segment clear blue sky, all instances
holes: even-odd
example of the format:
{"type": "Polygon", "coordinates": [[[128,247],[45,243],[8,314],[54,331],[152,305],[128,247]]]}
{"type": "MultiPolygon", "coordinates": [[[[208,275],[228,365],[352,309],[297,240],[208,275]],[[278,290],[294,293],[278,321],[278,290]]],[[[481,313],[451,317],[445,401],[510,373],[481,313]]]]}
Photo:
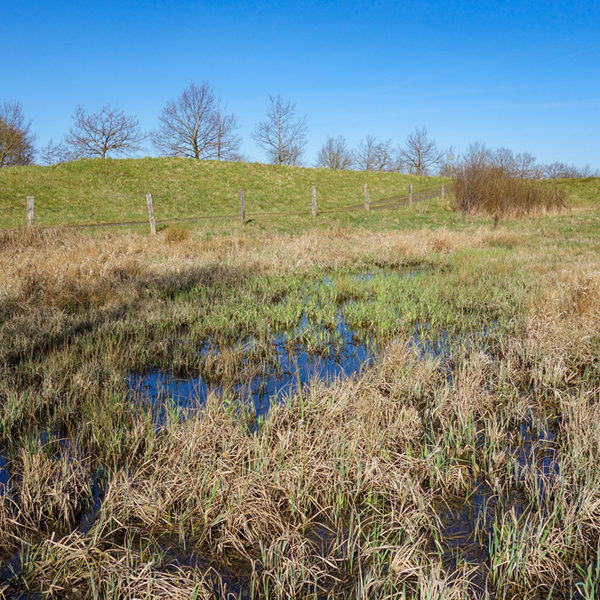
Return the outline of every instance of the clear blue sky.
{"type": "Polygon", "coordinates": [[[297,110],[308,117],[309,132],[305,163],[313,165],[318,149],[328,136],[343,134],[352,146],[367,134],[401,143],[415,126],[426,126],[440,147],[454,146],[460,152],[473,140],[535,154],[541,162],[561,161],[600,168],[600,1],[532,1],[458,0],[407,2],[303,2],[63,1],[0,0],[0,41],[3,57],[0,72],[0,100],[16,99],[32,121],[38,147],[60,139],[70,127],[72,110],[79,104],[92,111],[107,103],[119,105],[127,114],[135,114],[145,129],[155,128],[157,115],[167,100],[175,98],[190,81],[210,83],[225,104],[238,118],[244,153],[249,160],[265,160],[249,135],[264,114],[269,93],[297,102],[297,110]]]}

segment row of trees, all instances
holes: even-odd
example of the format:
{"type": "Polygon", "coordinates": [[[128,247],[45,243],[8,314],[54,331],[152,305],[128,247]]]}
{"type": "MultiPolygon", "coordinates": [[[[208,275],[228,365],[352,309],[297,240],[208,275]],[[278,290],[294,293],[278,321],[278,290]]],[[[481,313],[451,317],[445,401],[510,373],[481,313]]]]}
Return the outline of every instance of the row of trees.
{"type": "MultiPolygon", "coordinates": [[[[198,85],[191,83],[177,99],[168,102],[158,117],[159,125],[155,131],[146,133],[141,130],[138,120],[115,107],[105,106],[97,113],[89,113],[80,105],[73,114],[73,125],[63,141],[56,144],[52,141],[41,150],[42,163],[51,164],[86,157],[122,156],[139,151],[145,140],[150,139],[157,150],[163,154],[198,159],[239,160],[241,139],[236,133],[238,126],[235,116],[224,111],[210,86],[205,83],[198,85]]],[[[396,151],[392,150],[391,141],[379,142],[372,136],[367,136],[354,151],[349,150],[343,136],[328,139],[318,153],[317,166],[339,169],[355,168],[370,171],[392,170],[397,171],[406,170],[418,174],[426,174],[438,163],[442,155],[428,135],[426,129],[417,129],[407,137],[406,145],[396,151]]],[[[301,163],[306,144],[307,130],[306,117],[297,117],[295,103],[283,101],[279,96],[269,96],[269,105],[265,119],[259,122],[251,136],[274,164],[296,165],[301,163]]],[[[33,160],[33,143],[29,133],[30,123],[25,124],[19,104],[11,103],[10,121],[13,132],[20,132],[18,153],[5,144],[9,157],[2,164],[27,164],[33,160]]]]}
{"type": "Polygon", "coordinates": [[[446,153],[440,151],[433,140],[429,136],[426,128],[416,128],[407,138],[404,145],[393,149],[391,140],[379,141],[373,136],[368,135],[359,144],[357,148],[353,150],[349,148],[343,136],[330,137],[320,149],[317,159],[317,166],[335,169],[356,169],[370,171],[394,171],[425,175],[437,170],[446,153]]]}
{"type": "Polygon", "coordinates": [[[73,113],[73,124],[69,132],[62,141],[56,144],[51,141],[42,151],[41,156],[43,163],[48,164],[85,157],[121,156],[137,152],[146,141],[150,140],[156,149],[165,155],[186,157],[196,159],[239,160],[240,137],[236,135],[237,123],[235,116],[225,112],[210,86],[205,83],[198,85],[191,83],[176,100],[168,101],[158,117],[158,128],[150,132],[142,131],[137,118],[126,114],[118,108],[106,105],[96,113],[87,112],[81,105],[73,113]]]}
{"type": "Polygon", "coordinates": [[[469,145],[466,151],[463,155],[449,161],[447,154],[440,163],[440,174],[454,178],[464,168],[475,169],[483,168],[500,170],[512,178],[523,179],[554,179],[599,176],[599,170],[593,171],[589,165],[580,168],[561,162],[555,162],[547,164],[538,163],[535,156],[529,152],[516,153],[505,147],[493,149],[480,142],[476,142],[469,145]]]}
{"type": "MultiPolygon", "coordinates": [[[[41,150],[40,158],[45,165],[87,157],[122,156],[138,152],[149,139],[160,154],[198,159],[241,160],[240,150],[241,140],[236,117],[224,109],[210,85],[190,83],[176,99],[166,103],[158,117],[158,128],[150,132],[143,132],[136,117],[126,114],[118,108],[106,105],[97,113],[87,112],[81,105],[73,112],[73,124],[65,138],[56,144],[52,141],[41,150]]],[[[582,170],[559,162],[541,166],[530,153],[514,153],[506,148],[491,150],[481,143],[472,144],[463,158],[455,156],[453,149],[440,150],[425,128],[415,128],[401,146],[393,147],[391,140],[379,141],[370,134],[351,150],[343,136],[329,137],[319,150],[316,165],[332,169],[356,169],[370,171],[396,171],[422,175],[437,173],[452,177],[461,160],[478,160],[504,168],[520,178],[556,178],[592,175],[589,166],[582,170]]],[[[298,116],[295,103],[283,101],[280,96],[269,96],[269,104],[265,118],[258,123],[251,136],[273,164],[301,165],[307,138],[307,118],[298,116]]],[[[31,124],[25,119],[20,105],[15,102],[6,102],[0,106],[0,167],[32,163],[35,154],[31,124]]]]}

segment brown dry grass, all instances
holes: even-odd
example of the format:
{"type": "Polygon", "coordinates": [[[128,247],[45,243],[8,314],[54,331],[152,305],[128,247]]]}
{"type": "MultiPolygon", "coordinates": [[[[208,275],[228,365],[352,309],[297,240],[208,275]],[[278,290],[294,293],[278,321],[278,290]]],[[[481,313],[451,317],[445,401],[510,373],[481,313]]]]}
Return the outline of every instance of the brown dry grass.
{"type": "MultiPolygon", "coordinates": [[[[486,569],[490,589],[506,598],[534,598],[541,592],[564,591],[577,566],[596,559],[600,532],[600,448],[597,362],[600,321],[600,276],[586,257],[562,270],[553,269],[544,253],[532,251],[526,235],[503,230],[373,232],[331,229],[292,236],[268,234],[260,238],[229,237],[206,241],[193,232],[186,236],[86,236],[71,232],[35,232],[1,237],[0,286],[5,314],[20,313],[34,327],[48,327],[44,316],[91,307],[107,308],[145,299],[148,287],[159,282],[167,292],[187,279],[210,285],[207,267],[215,267],[218,277],[240,278],[243,273],[287,272],[366,265],[399,266],[447,260],[461,282],[484,274],[465,260],[465,250],[510,248],[539,280],[531,283],[523,327],[497,343],[492,352],[468,347],[454,348],[451,362],[425,357],[404,338],[389,348],[376,365],[358,378],[327,385],[319,383],[275,409],[257,433],[248,432],[248,409],[215,397],[184,422],[174,413],[157,432],[148,409],[129,404],[117,395],[98,403],[98,415],[84,424],[85,435],[111,467],[100,512],[88,532],[77,531],[77,517],[90,493],[90,465],[86,458],[55,455],[34,444],[12,461],[16,496],[3,495],[0,516],[0,543],[4,551],[17,546],[26,558],[20,580],[49,597],[120,598],[223,597],[230,569],[240,576],[234,594],[254,588],[256,597],[301,598],[323,597],[396,598],[404,587],[411,599],[474,598],[471,580],[480,571],[477,565],[461,563],[454,570],[442,565],[438,545],[445,543],[439,507],[459,498],[467,504],[479,482],[497,502],[493,522],[497,536],[486,569]],[[514,466],[522,422],[557,423],[558,476],[542,473],[533,463],[520,470],[514,466]],[[203,564],[181,565],[166,551],[169,544],[204,556],[203,564]],[[526,516],[520,521],[513,500],[521,497],[526,516]]],[[[52,357],[55,370],[41,386],[63,410],[70,396],[58,385],[68,378],[73,402],[81,402],[100,374],[92,364],[68,373],[68,348],[52,357]]],[[[3,425],[28,417],[16,400],[3,406],[3,425]]],[[[484,266],[492,282],[510,268],[501,255],[484,266]]],[[[531,443],[539,453],[546,447],[540,440],[531,443]]]]}
{"type": "Polygon", "coordinates": [[[275,269],[279,272],[308,269],[317,266],[333,269],[359,265],[388,264],[400,266],[429,260],[464,248],[483,247],[515,242],[518,238],[517,234],[479,229],[473,232],[454,232],[447,229],[372,233],[366,230],[314,230],[295,236],[267,234],[259,238],[223,237],[207,241],[187,232],[168,228],[153,238],[137,235],[106,234],[93,238],[71,230],[7,231],[0,232],[0,300],[4,308],[16,309],[16,303],[22,303],[21,310],[26,310],[27,304],[52,306],[60,309],[77,310],[90,306],[116,306],[126,298],[143,297],[145,288],[160,279],[165,287],[183,285],[182,280],[201,274],[202,267],[220,265],[236,266],[247,272],[259,273],[275,269]]]}

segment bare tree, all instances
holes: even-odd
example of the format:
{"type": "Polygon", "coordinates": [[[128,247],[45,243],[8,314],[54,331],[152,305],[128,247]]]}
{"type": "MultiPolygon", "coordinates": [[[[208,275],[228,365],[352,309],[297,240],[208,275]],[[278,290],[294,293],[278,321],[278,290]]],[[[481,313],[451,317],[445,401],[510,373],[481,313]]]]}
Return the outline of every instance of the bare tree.
{"type": "Polygon", "coordinates": [[[0,107],[0,167],[22,165],[27,165],[32,163],[35,152],[33,144],[34,137],[30,132],[31,122],[26,121],[20,104],[15,101],[5,101],[0,107]]]}
{"type": "Polygon", "coordinates": [[[360,142],[354,154],[354,162],[358,169],[369,171],[395,170],[394,158],[391,148],[391,141],[387,140],[379,143],[374,136],[368,135],[360,142]]]}
{"type": "Polygon", "coordinates": [[[221,152],[223,148],[223,142],[236,126],[234,118],[228,126],[222,118],[220,125],[217,117],[218,107],[212,86],[205,82],[198,85],[191,82],[176,100],[168,102],[159,116],[159,129],[152,134],[153,142],[156,148],[172,156],[181,156],[199,160],[203,159],[214,158],[219,154],[216,149],[219,145],[219,131],[221,134],[221,152]]]}
{"type": "Polygon", "coordinates": [[[240,148],[241,138],[234,133],[238,128],[237,120],[233,114],[224,114],[220,107],[214,112],[215,126],[215,133],[214,156],[215,160],[232,160],[230,161],[240,160],[240,148]]]}
{"type": "Polygon", "coordinates": [[[69,148],[64,141],[55,144],[51,138],[49,143],[40,150],[40,155],[41,163],[45,165],[50,165],[72,161],[77,159],[77,157],[69,148]]]}
{"type": "Polygon", "coordinates": [[[341,135],[335,138],[329,137],[324,145],[320,149],[317,159],[317,166],[333,169],[348,169],[352,167],[354,159],[352,153],[348,148],[344,137],[341,135]]]}
{"type": "Polygon", "coordinates": [[[477,141],[469,145],[465,154],[460,162],[460,166],[469,165],[470,168],[474,168],[489,167],[493,160],[493,153],[484,143],[477,141]]]}
{"type": "Polygon", "coordinates": [[[503,169],[513,174],[517,169],[517,162],[513,151],[505,147],[500,147],[494,151],[490,151],[490,164],[503,169]]]}
{"type": "Polygon", "coordinates": [[[284,102],[280,96],[275,97],[270,95],[268,99],[270,103],[265,120],[259,122],[253,134],[254,140],[267,154],[271,163],[278,164],[295,165],[299,164],[306,144],[307,125],[305,117],[300,118],[296,116],[296,103],[284,102]]]}
{"type": "Polygon", "coordinates": [[[579,176],[577,169],[573,166],[558,161],[543,166],[542,169],[544,176],[549,179],[559,179],[577,177],[579,176]]]}
{"type": "Polygon", "coordinates": [[[105,105],[96,113],[87,113],[82,106],[77,107],[73,115],[73,125],[65,139],[65,143],[74,157],[97,157],[106,158],[109,154],[122,155],[139,150],[142,142],[147,137],[140,129],[138,121],[135,117],[126,115],[117,107],[105,105]]]}
{"type": "Polygon", "coordinates": [[[408,136],[404,145],[401,149],[399,155],[410,173],[418,175],[425,175],[442,159],[442,154],[438,149],[434,141],[429,136],[428,130],[424,127],[422,128],[416,128],[408,136]]]}
{"type": "Polygon", "coordinates": [[[457,155],[454,147],[450,146],[447,150],[441,152],[441,156],[439,162],[438,161],[439,173],[440,175],[446,177],[453,177],[455,166],[457,163],[457,155]]]}
{"type": "Polygon", "coordinates": [[[586,165],[582,168],[581,168],[561,162],[555,162],[538,167],[545,178],[552,179],[581,178],[596,176],[597,178],[600,174],[600,171],[596,170],[595,173],[590,166],[586,165]]]}
{"type": "Polygon", "coordinates": [[[513,173],[517,176],[523,178],[537,178],[541,177],[541,169],[537,164],[535,156],[528,152],[524,152],[515,154],[515,164],[513,173]]]}

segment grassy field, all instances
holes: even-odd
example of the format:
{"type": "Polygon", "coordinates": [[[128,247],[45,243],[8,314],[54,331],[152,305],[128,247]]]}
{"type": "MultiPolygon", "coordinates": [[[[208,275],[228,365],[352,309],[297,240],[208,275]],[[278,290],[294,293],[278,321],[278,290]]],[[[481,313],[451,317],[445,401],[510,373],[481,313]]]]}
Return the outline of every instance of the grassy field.
{"type": "Polygon", "coordinates": [[[46,167],[17,167],[0,171],[0,226],[14,227],[25,223],[25,196],[34,196],[36,204],[36,222],[41,226],[140,220],[147,219],[145,194],[153,194],[157,220],[193,216],[239,215],[239,188],[244,187],[249,218],[259,213],[286,212],[303,212],[310,214],[311,186],[317,186],[319,209],[329,210],[363,202],[363,185],[368,183],[371,200],[407,193],[409,182],[416,188],[445,182],[444,178],[425,178],[392,173],[373,173],[267,165],[256,163],[234,163],[211,161],[197,161],[175,158],[149,158],[125,160],[98,159],[80,161],[46,167]]]}
{"type": "MultiPolygon", "coordinates": [[[[465,219],[439,200],[367,214],[284,217],[220,227],[212,223],[165,227],[153,237],[142,231],[10,230],[0,230],[0,572],[0,596],[68,598],[338,598],[485,599],[598,598],[600,575],[600,180],[562,181],[570,211],[493,224],[490,218],[465,219]],[[257,406],[238,392],[243,384],[277,372],[282,356],[295,357],[298,374],[312,355],[343,362],[349,346],[367,349],[372,361],[353,376],[328,381],[315,376],[257,420],[257,406]],[[158,376],[216,386],[206,395],[192,388],[184,402],[171,393],[142,396],[131,384],[132,378],[158,376]]],[[[299,202],[295,191],[309,187],[316,175],[331,183],[330,202],[337,202],[333,173],[250,165],[256,172],[255,188],[270,192],[257,173],[288,174],[287,202],[299,202]]],[[[148,161],[87,161],[55,168],[71,174],[82,168],[139,168],[144,164],[209,172],[225,166],[148,161]]],[[[20,195],[25,180],[43,190],[45,168],[0,173],[20,195]]],[[[391,174],[368,183],[385,194],[406,177],[391,174]]],[[[359,187],[354,201],[361,201],[363,173],[348,173],[344,185],[359,187]]],[[[63,198],[71,198],[73,222],[85,215],[66,183],[63,198]]],[[[198,177],[179,181],[189,202],[198,177]]],[[[114,205],[103,219],[120,218],[122,206],[114,205]]],[[[145,181],[140,171],[135,183],[143,198],[145,181]]],[[[98,172],[95,190],[111,185],[98,172]]],[[[204,182],[205,196],[220,197],[204,182]]]]}

